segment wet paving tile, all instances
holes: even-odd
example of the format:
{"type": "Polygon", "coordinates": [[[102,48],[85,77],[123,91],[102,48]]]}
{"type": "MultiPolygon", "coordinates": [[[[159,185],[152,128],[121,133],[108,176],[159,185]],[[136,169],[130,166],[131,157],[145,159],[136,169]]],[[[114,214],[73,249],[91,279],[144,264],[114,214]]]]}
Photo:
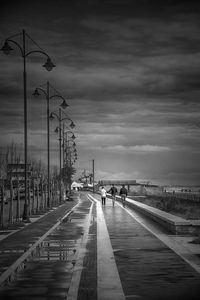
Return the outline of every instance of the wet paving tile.
{"type": "Polygon", "coordinates": [[[197,300],[200,293],[200,275],[194,270],[170,249],[133,219],[123,210],[118,207],[115,208],[115,212],[114,215],[109,207],[104,209],[104,214],[114,252],[115,258],[122,284],[123,290],[128,299],[163,300],[170,299],[172,300],[193,299],[197,300]]]}
{"type": "Polygon", "coordinates": [[[82,238],[82,233],[84,230],[84,220],[91,204],[90,200],[85,202],[81,203],[78,211],[74,210],[71,216],[78,222],[69,222],[69,220],[61,223],[45,240],[40,247],[37,247],[32,256],[30,256],[25,265],[25,269],[17,274],[17,279],[6,288],[6,287],[0,290],[0,299],[18,299],[23,300],[36,299],[47,299],[53,300],[66,299],[67,293],[69,289],[76,261],[76,254],[82,238]]]}

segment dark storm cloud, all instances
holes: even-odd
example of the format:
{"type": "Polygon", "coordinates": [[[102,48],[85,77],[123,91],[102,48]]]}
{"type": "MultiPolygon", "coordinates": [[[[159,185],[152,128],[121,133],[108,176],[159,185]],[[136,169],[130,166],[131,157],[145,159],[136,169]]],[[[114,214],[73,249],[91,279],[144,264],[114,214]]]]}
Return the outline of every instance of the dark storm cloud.
{"type": "MultiPolygon", "coordinates": [[[[58,26],[54,33],[45,31],[46,44],[54,49],[59,57],[58,63],[65,56],[70,75],[78,77],[80,73],[90,82],[90,85],[85,82],[80,86],[81,91],[78,91],[79,86],[74,86],[70,83],[72,95],[84,97],[87,92],[93,97],[101,92],[102,101],[107,95],[115,93],[120,98],[124,93],[129,94],[148,93],[160,95],[167,92],[178,90],[178,85],[184,85],[184,80],[176,77],[176,71],[172,65],[174,59],[179,60],[179,55],[184,60],[188,58],[180,55],[185,52],[189,44],[193,50],[198,49],[199,43],[199,39],[197,34],[199,21],[195,15],[195,11],[191,10],[186,19],[181,18],[184,5],[180,3],[172,6],[174,8],[178,7],[182,9],[178,12],[172,10],[171,6],[163,5],[159,12],[162,17],[158,18],[157,13],[152,15],[153,7],[158,6],[156,12],[160,6],[155,2],[144,1],[142,6],[147,4],[143,17],[139,14],[143,11],[137,8],[138,2],[134,5],[130,2],[108,2],[106,6],[102,5],[97,1],[98,7],[91,3],[85,6],[91,9],[77,12],[77,22],[73,22],[73,17],[69,16],[74,7],[80,7],[81,3],[75,2],[74,6],[70,2],[69,10],[65,8],[66,16],[61,19],[57,17],[55,12],[52,22],[58,26]],[[160,63],[162,67],[162,60],[168,62],[170,66],[165,70],[159,69],[160,63]],[[149,65],[148,61],[152,56],[154,59],[154,66],[149,65]],[[172,62],[170,62],[170,53],[177,53],[177,57],[171,57],[172,62]],[[114,11],[112,15],[109,10],[112,5],[114,11]],[[129,4],[131,13],[126,9],[129,4]],[[146,18],[146,12],[149,12],[149,18],[146,18]],[[84,87],[88,90],[84,93],[84,87]],[[106,15],[105,6],[108,11],[106,15]],[[137,69],[139,64],[140,70],[137,69]],[[95,16],[91,14],[91,10],[95,16]],[[149,7],[150,11],[146,8],[149,7]]],[[[57,9],[63,6],[63,2],[60,1],[57,9]]],[[[51,19],[51,9],[46,17],[51,19]]],[[[194,64],[196,60],[194,56],[194,64]]],[[[51,8],[51,2],[49,6],[51,8]]]]}
{"type": "Polygon", "coordinates": [[[91,18],[82,21],[82,25],[79,35],[84,37],[82,39],[75,37],[76,41],[69,39],[72,53],[68,52],[69,57],[69,62],[68,67],[71,79],[69,78],[71,93],[76,97],[85,97],[84,87],[87,91],[87,95],[98,99],[99,94],[102,100],[115,93],[115,100],[120,99],[125,95],[130,94],[153,95],[159,98],[163,95],[179,93],[184,90],[185,92],[198,89],[198,65],[200,60],[198,52],[199,45],[198,30],[199,24],[194,22],[192,15],[186,23],[182,22],[176,20],[169,24],[160,20],[122,20],[119,24],[118,20],[98,20],[91,18]],[[76,77],[77,81],[82,77],[82,85],[75,85],[73,91],[73,77],[76,77]],[[193,40],[192,49],[193,54],[187,49],[190,44],[193,40]],[[185,37],[176,42],[179,35],[185,37]],[[93,35],[88,38],[92,31],[97,31],[93,35]],[[77,42],[80,46],[77,52],[77,42]],[[99,36],[103,36],[99,43],[99,36]],[[137,43],[140,36],[141,43],[137,43]],[[88,29],[83,31],[83,26],[88,29]]]}

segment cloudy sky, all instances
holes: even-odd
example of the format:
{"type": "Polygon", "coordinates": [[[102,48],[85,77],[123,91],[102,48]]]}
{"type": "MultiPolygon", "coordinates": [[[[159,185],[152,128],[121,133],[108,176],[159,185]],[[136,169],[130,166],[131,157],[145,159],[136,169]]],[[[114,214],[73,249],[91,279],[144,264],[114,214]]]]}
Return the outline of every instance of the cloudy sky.
{"type": "MultiPolygon", "coordinates": [[[[200,184],[200,46],[200,4],[196,1],[110,0],[76,0],[34,1],[8,1],[0,7],[0,40],[2,46],[5,38],[20,33],[23,28],[36,43],[49,54],[56,66],[52,72],[47,72],[41,67],[45,62],[44,57],[33,55],[27,58],[28,94],[28,152],[46,162],[46,103],[43,97],[36,99],[31,95],[35,87],[45,84],[47,80],[66,98],[69,105],[66,111],[76,124],[78,159],[76,166],[79,174],[85,168],[89,172],[92,168],[92,159],[95,159],[96,179],[141,179],[163,184],[200,184]]],[[[0,55],[0,124],[1,128],[0,145],[5,145],[13,141],[23,145],[23,64],[17,47],[10,56],[0,55]]],[[[57,125],[56,121],[51,123],[51,156],[52,164],[58,164],[58,141],[54,131],[57,125]]],[[[51,111],[56,111],[60,103],[58,99],[51,102],[51,111]]],[[[27,49],[34,50],[38,47],[27,38],[27,49]]],[[[20,42],[20,36],[12,38],[20,42]]]]}

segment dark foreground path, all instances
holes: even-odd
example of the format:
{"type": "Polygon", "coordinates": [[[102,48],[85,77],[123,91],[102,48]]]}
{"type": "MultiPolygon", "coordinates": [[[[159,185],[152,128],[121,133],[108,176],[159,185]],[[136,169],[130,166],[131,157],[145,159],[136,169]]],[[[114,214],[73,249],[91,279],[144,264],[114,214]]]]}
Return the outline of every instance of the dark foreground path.
{"type": "MultiPolygon", "coordinates": [[[[113,208],[111,200],[107,199],[106,206],[102,208],[99,195],[89,195],[85,193],[77,194],[76,203],[78,203],[69,217],[65,220],[45,238],[41,245],[29,259],[25,262],[24,269],[18,273],[17,278],[7,286],[3,286],[0,291],[0,299],[33,300],[65,300],[133,300],[137,299],[148,300],[177,300],[181,299],[194,300],[199,299],[200,291],[200,274],[195,270],[154,235],[140,224],[128,211],[117,204],[113,208]]],[[[0,247],[6,244],[6,239],[0,243],[0,247]]],[[[41,225],[35,227],[37,234],[41,225]]],[[[31,232],[35,231],[32,224],[31,232]]],[[[57,211],[56,216],[62,213],[57,211]]],[[[14,253],[9,255],[14,258],[14,253]]]]}
{"type": "Polygon", "coordinates": [[[4,240],[0,241],[0,275],[22,255],[27,249],[43,235],[61,218],[75,206],[78,201],[75,198],[74,201],[66,202],[60,206],[46,214],[41,218],[35,222],[30,224],[22,229],[4,239],[4,240]]]}

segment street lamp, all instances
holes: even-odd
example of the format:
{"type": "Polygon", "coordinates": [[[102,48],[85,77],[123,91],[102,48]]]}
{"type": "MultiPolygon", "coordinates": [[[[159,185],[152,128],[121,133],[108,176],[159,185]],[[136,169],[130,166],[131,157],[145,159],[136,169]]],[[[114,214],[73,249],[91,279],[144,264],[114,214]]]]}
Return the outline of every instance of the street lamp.
{"type": "Polygon", "coordinates": [[[74,133],[70,130],[68,130],[70,129],[66,130],[65,131],[63,127],[63,168],[64,166],[64,154],[66,151],[66,162],[67,160],[67,154],[68,150],[70,147],[74,149],[73,150],[74,154],[75,154],[77,150],[75,149],[76,145],[76,143],[74,141],[76,137],[75,137],[74,133]],[[71,138],[68,138],[68,133],[70,133],[73,135],[69,136],[71,138]],[[72,145],[69,145],[70,142],[72,142],[72,145]],[[64,149],[65,145],[66,143],[66,149],[64,149]]]}
{"type": "MultiPolygon", "coordinates": [[[[73,133],[69,128],[70,127],[72,130],[75,126],[75,125],[71,119],[68,120],[71,120],[71,123],[68,128],[68,126],[66,126],[66,123],[63,123],[62,134],[63,132],[63,138],[62,136],[63,142],[62,146],[63,148],[63,167],[64,169],[64,165],[65,151],[65,142],[67,145],[67,142],[72,141],[72,139],[68,141],[67,134],[69,132],[71,132],[73,136],[73,142],[75,138],[75,137],[73,133]],[[67,127],[67,131],[66,129],[67,127]]],[[[77,146],[76,145],[74,141],[73,143],[73,147],[77,146]]],[[[56,130],[55,131],[56,133],[56,130]]]]}
{"type": "MultiPolygon", "coordinates": [[[[64,117],[62,117],[62,111],[60,107],[59,110],[59,114],[57,114],[54,112],[51,113],[49,117],[50,120],[52,120],[56,117],[57,118],[59,122],[59,126],[57,128],[56,126],[55,132],[58,133],[59,131],[59,162],[60,180],[59,184],[60,186],[60,196],[59,194],[60,200],[60,204],[62,200],[61,193],[61,186],[62,188],[61,181],[61,176],[62,162],[61,147],[61,143],[62,139],[61,134],[62,129],[61,126],[62,121],[66,120],[70,120],[71,122],[70,127],[73,127],[74,129],[75,125],[71,119],[64,113],[64,117]]],[[[73,134],[73,139],[75,139],[75,137],[73,134]]]]}
{"type": "Polygon", "coordinates": [[[43,66],[47,71],[51,71],[55,66],[52,62],[48,54],[38,46],[38,44],[24,31],[26,30],[22,30],[22,33],[9,37],[5,40],[3,47],[0,50],[6,55],[10,54],[10,52],[14,50],[10,45],[10,43],[11,43],[18,47],[20,51],[21,55],[23,59],[23,79],[24,101],[24,162],[25,168],[24,166],[25,192],[25,199],[23,217],[24,222],[25,220],[29,221],[28,207],[27,196],[27,156],[28,158],[27,151],[28,140],[27,129],[27,86],[26,65],[26,59],[29,55],[37,53],[41,54],[47,57],[47,60],[43,66]],[[26,38],[28,38],[41,50],[26,51],[26,38]],[[12,39],[18,36],[22,36],[22,44],[20,44],[16,41],[12,39]]]}
{"type": "Polygon", "coordinates": [[[48,168],[47,172],[48,190],[47,205],[48,209],[50,206],[50,137],[49,122],[50,118],[49,107],[49,101],[54,98],[59,98],[64,101],[59,105],[64,109],[69,106],[68,105],[66,102],[66,101],[55,89],[52,85],[51,86],[48,80],[46,86],[45,90],[43,87],[37,87],[34,92],[33,95],[37,97],[41,95],[40,94],[39,91],[43,93],[45,95],[47,102],[47,170],[48,168]],[[55,94],[51,95],[50,94],[50,87],[54,90],[55,94]]]}

